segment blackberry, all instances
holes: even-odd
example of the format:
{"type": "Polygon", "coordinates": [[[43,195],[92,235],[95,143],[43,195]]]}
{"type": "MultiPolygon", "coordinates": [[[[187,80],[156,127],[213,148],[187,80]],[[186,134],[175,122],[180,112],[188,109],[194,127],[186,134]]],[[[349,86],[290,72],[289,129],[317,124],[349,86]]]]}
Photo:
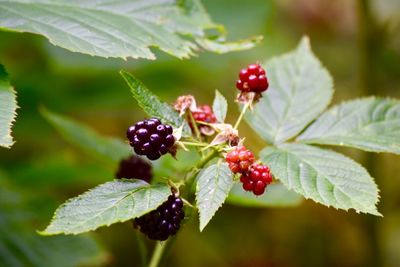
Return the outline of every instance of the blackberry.
{"type": "Polygon", "coordinates": [[[270,170],[266,165],[258,164],[254,164],[250,167],[248,172],[242,173],[240,180],[243,184],[243,189],[247,191],[251,191],[256,195],[262,195],[265,191],[266,187],[272,182],[272,176],[270,172],[270,170]]]}
{"type": "Polygon", "coordinates": [[[155,210],[152,211],[138,218],[134,219],[134,223],[135,227],[139,228],[141,232],[148,236],[149,239],[162,241],[166,240],[170,236],[175,235],[179,229],[182,221],[185,215],[183,209],[183,203],[182,199],[171,194],[166,202],[165,202],[155,210]]]}
{"type": "Polygon", "coordinates": [[[254,161],[254,156],[252,152],[248,150],[242,145],[240,146],[236,146],[235,149],[227,153],[226,158],[227,164],[228,162],[229,167],[233,173],[242,173],[248,171],[248,170],[250,166],[254,161]]]}
{"type": "Polygon", "coordinates": [[[146,160],[145,160],[138,156],[134,155],[133,155],[128,158],[124,159],[120,161],[118,170],[116,174],[116,178],[121,179],[121,178],[134,179],[140,179],[145,181],[149,183],[152,177],[152,167],[150,163],[146,160]]]}
{"type": "MultiPolygon", "coordinates": [[[[199,105],[195,111],[191,111],[194,119],[197,122],[216,123],[217,121],[216,117],[212,109],[209,105],[201,105],[200,107],[199,105]]],[[[203,135],[208,135],[208,133],[212,134],[213,133],[213,129],[206,125],[201,125],[201,123],[198,127],[200,131],[203,135]]],[[[193,126],[191,121],[189,119],[189,125],[193,132],[194,129],[194,126],[193,126]]]]}
{"type": "Polygon", "coordinates": [[[268,79],[267,79],[265,70],[258,64],[250,64],[247,69],[242,69],[239,74],[239,80],[237,80],[236,85],[237,89],[238,89],[243,92],[254,92],[259,93],[263,92],[267,90],[269,85],[268,79]]]}
{"type": "Polygon", "coordinates": [[[151,119],[140,121],[135,124],[128,129],[127,133],[127,137],[130,141],[130,145],[134,148],[135,153],[139,155],[144,155],[151,160],[155,160],[170,151],[175,142],[175,139],[173,135],[173,129],[171,125],[162,124],[160,120],[156,118],[151,118],[151,119]]]}

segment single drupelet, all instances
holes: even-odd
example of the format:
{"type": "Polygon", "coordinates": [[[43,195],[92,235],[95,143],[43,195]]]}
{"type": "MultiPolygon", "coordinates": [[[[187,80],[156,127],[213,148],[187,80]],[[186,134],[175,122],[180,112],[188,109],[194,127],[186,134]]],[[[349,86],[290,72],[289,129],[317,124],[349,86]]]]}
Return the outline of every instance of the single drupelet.
{"type": "Polygon", "coordinates": [[[243,184],[243,189],[247,191],[251,191],[256,195],[262,195],[265,191],[266,187],[272,182],[272,176],[270,172],[270,170],[266,165],[258,164],[254,164],[252,165],[251,165],[248,172],[242,173],[240,180],[243,184]]]}
{"type": "Polygon", "coordinates": [[[163,241],[167,239],[171,236],[176,234],[180,227],[181,223],[185,216],[183,209],[183,202],[181,198],[171,195],[166,202],[165,202],[155,210],[152,211],[138,218],[134,219],[134,226],[140,229],[140,231],[146,235],[149,239],[163,241]]]}
{"type": "Polygon", "coordinates": [[[121,179],[121,178],[134,179],[140,179],[145,181],[149,183],[151,181],[152,175],[152,167],[150,163],[146,160],[138,156],[134,155],[133,155],[128,158],[121,160],[116,174],[116,178],[121,179]]]}
{"type": "Polygon", "coordinates": [[[241,145],[240,146],[236,146],[232,151],[228,152],[226,156],[226,160],[229,166],[229,167],[233,173],[242,173],[248,171],[249,168],[254,161],[254,155],[251,151],[247,150],[245,146],[241,145]]]}
{"type": "Polygon", "coordinates": [[[151,118],[151,119],[140,121],[135,124],[128,129],[127,133],[127,137],[130,141],[130,145],[134,148],[135,153],[139,155],[145,155],[148,159],[153,160],[159,159],[161,155],[168,153],[175,143],[175,139],[173,135],[173,129],[171,125],[162,124],[160,120],[156,118],[151,118]]]}
{"type": "Polygon", "coordinates": [[[258,64],[250,64],[246,69],[242,69],[239,74],[239,80],[237,80],[236,85],[237,89],[238,89],[243,92],[250,92],[261,93],[267,90],[269,85],[268,79],[267,79],[266,75],[266,71],[258,64]]]}

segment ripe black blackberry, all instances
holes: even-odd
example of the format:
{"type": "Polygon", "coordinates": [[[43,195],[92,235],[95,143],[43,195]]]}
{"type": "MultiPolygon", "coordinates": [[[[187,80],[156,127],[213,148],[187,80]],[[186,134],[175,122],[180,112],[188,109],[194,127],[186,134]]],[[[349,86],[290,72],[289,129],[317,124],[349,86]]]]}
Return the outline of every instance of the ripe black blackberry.
{"type": "Polygon", "coordinates": [[[181,198],[171,195],[166,202],[165,202],[155,210],[152,211],[138,218],[134,219],[134,226],[139,228],[141,232],[148,236],[149,239],[162,241],[166,240],[170,236],[175,235],[179,229],[182,221],[185,215],[183,209],[183,202],[181,198]]]}
{"type": "Polygon", "coordinates": [[[175,139],[173,135],[173,130],[172,126],[168,125],[162,124],[160,120],[156,118],[151,118],[151,119],[140,121],[135,124],[128,129],[127,133],[127,137],[130,141],[130,145],[134,148],[135,153],[139,155],[146,155],[148,159],[155,160],[170,151],[175,142],[175,139]]]}
{"type": "Polygon", "coordinates": [[[254,92],[259,93],[263,92],[267,90],[269,85],[268,79],[267,79],[265,70],[258,64],[250,64],[247,69],[242,69],[239,74],[239,79],[236,84],[237,89],[238,89],[243,92],[254,92]]]}
{"type": "Polygon", "coordinates": [[[140,179],[145,181],[149,183],[152,177],[152,167],[150,163],[146,160],[138,156],[134,155],[133,155],[128,158],[124,159],[120,161],[118,170],[116,174],[116,178],[121,179],[121,178],[134,179],[140,179]]]}

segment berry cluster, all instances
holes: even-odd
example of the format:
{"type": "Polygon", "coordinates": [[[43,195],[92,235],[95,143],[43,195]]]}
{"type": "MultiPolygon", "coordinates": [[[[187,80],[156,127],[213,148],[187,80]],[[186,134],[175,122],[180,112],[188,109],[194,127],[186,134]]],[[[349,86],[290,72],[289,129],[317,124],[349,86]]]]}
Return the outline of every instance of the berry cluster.
{"type": "Polygon", "coordinates": [[[120,161],[118,170],[116,174],[116,178],[121,179],[121,178],[134,179],[139,179],[143,180],[149,183],[152,177],[152,167],[150,163],[146,160],[145,160],[138,156],[134,155],[133,155],[128,158],[120,161]]]}
{"type": "Polygon", "coordinates": [[[155,160],[170,151],[175,142],[175,138],[172,134],[174,129],[169,125],[165,125],[161,123],[159,119],[153,117],[152,119],[140,121],[135,124],[128,129],[127,134],[130,144],[134,149],[135,153],[139,155],[146,155],[148,159],[155,160]]]}
{"type": "Polygon", "coordinates": [[[264,165],[260,164],[254,164],[250,167],[248,172],[242,173],[240,180],[243,184],[243,189],[247,191],[251,191],[256,195],[261,195],[265,192],[266,186],[272,182],[272,176],[268,167],[264,165]]]}
{"type": "Polygon", "coordinates": [[[242,69],[239,74],[239,80],[237,80],[236,85],[237,89],[238,89],[243,92],[252,92],[261,93],[267,90],[269,85],[268,79],[267,79],[265,70],[258,64],[250,64],[247,69],[242,69]]]}
{"type": "Polygon", "coordinates": [[[214,123],[216,122],[216,118],[214,113],[213,112],[212,108],[208,105],[201,105],[203,106],[198,106],[196,111],[192,111],[193,116],[196,122],[197,121],[209,123],[214,123]]]}
{"type": "Polygon", "coordinates": [[[249,168],[254,161],[254,156],[252,152],[248,150],[242,145],[238,146],[236,146],[233,151],[228,152],[226,156],[226,160],[228,163],[229,167],[233,173],[242,173],[247,172],[249,168]]]}
{"type": "MultiPolygon", "coordinates": [[[[201,105],[196,108],[196,110],[192,111],[191,112],[195,121],[198,122],[212,123],[216,123],[217,121],[216,117],[212,109],[209,105],[201,105]]],[[[200,131],[203,135],[209,135],[213,133],[213,131],[210,126],[200,124],[198,127],[200,131]]],[[[189,125],[193,131],[194,127],[189,119],[189,125]]]]}
{"type": "Polygon", "coordinates": [[[226,156],[226,160],[232,172],[241,174],[240,180],[243,184],[243,189],[247,191],[252,191],[256,195],[260,195],[264,193],[267,185],[272,182],[272,176],[268,167],[264,165],[254,163],[254,156],[252,152],[248,150],[242,145],[240,146],[236,146],[233,151],[228,152],[226,156]]]}
{"type": "Polygon", "coordinates": [[[152,211],[134,220],[134,225],[139,228],[141,232],[148,236],[149,239],[164,241],[170,236],[174,235],[179,230],[181,222],[185,215],[183,209],[183,203],[181,198],[171,195],[166,202],[165,202],[155,210],[152,211]]]}

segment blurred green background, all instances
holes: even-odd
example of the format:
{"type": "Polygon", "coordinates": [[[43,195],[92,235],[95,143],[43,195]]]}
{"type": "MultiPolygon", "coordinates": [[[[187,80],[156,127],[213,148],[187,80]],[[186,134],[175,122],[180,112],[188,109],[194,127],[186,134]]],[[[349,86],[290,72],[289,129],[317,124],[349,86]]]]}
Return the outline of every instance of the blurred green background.
{"type": "MultiPolygon", "coordinates": [[[[13,133],[16,143],[10,150],[0,148],[0,227],[10,230],[0,232],[0,258],[9,258],[9,262],[0,262],[0,266],[116,266],[139,266],[141,261],[137,239],[138,234],[129,223],[113,225],[77,239],[68,237],[59,242],[58,238],[38,238],[34,231],[45,227],[56,207],[67,199],[103,182],[113,179],[116,166],[102,162],[66,142],[40,114],[39,107],[44,106],[51,110],[74,118],[91,126],[101,133],[124,138],[126,127],[145,116],[136,104],[118,71],[124,69],[130,71],[164,100],[171,102],[180,94],[194,94],[200,103],[211,103],[216,87],[224,94],[230,103],[228,120],[232,121],[239,113],[233,103],[236,92],[234,86],[238,70],[249,63],[261,61],[294,48],[304,33],[310,36],[313,50],[334,77],[336,92],[332,103],[372,94],[400,98],[400,4],[398,0],[335,0],[290,0],[278,1],[202,0],[215,21],[226,25],[232,39],[262,34],[265,40],[253,50],[219,55],[205,52],[193,59],[182,61],[159,52],[157,61],[104,59],[69,52],[51,45],[44,38],[30,34],[0,32],[0,62],[6,66],[18,94],[19,110],[13,133]],[[12,259],[12,254],[17,255],[20,262],[12,259]]],[[[381,192],[379,208],[384,218],[335,210],[307,201],[295,208],[246,208],[224,205],[203,233],[199,233],[197,222],[188,223],[177,237],[166,260],[166,266],[277,266],[284,267],[307,266],[400,266],[400,157],[387,154],[372,155],[351,149],[340,150],[364,165],[375,178],[381,192]]],[[[244,123],[240,129],[242,136],[246,136],[246,145],[257,153],[265,143],[244,123]]]]}

